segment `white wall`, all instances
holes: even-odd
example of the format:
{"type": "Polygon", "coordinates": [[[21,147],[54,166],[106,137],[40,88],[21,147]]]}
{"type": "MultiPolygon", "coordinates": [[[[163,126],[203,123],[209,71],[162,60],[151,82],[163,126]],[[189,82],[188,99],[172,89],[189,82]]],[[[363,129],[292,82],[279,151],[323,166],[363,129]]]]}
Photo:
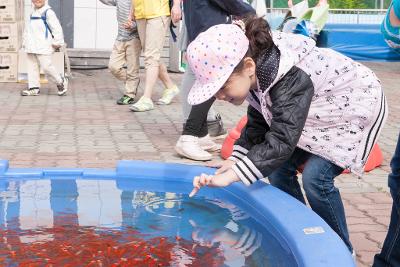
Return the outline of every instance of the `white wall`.
{"type": "Polygon", "coordinates": [[[108,49],[111,49],[115,40],[117,33],[117,27],[116,8],[111,6],[104,5],[99,0],[75,0],[74,15],[74,48],[108,49]]]}

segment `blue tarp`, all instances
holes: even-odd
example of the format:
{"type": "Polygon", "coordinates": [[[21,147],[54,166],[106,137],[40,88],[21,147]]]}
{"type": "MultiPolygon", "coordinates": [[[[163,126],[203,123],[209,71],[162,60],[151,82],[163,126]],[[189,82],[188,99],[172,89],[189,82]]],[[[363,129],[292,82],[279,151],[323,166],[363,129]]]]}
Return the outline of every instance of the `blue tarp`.
{"type": "Polygon", "coordinates": [[[323,31],[320,34],[317,45],[320,47],[326,47],[331,48],[357,61],[382,61],[387,62],[400,61],[400,55],[392,50],[386,43],[380,30],[380,24],[326,24],[323,31]]]}

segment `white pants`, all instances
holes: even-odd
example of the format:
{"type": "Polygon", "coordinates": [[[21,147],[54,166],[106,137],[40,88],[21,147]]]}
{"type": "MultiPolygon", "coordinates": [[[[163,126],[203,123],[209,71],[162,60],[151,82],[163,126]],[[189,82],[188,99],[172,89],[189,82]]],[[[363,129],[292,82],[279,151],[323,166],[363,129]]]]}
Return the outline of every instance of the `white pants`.
{"type": "Polygon", "coordinates": [[[45,55],[27,53],[28,74],[28,78],[29,88],[40,88],[40,66],[44,72],[51,80],[57,84],[61,84],[63,82],[63,78],[61,74],[57,72],[56,68],[52,65],[52,55],[45,55]]]}

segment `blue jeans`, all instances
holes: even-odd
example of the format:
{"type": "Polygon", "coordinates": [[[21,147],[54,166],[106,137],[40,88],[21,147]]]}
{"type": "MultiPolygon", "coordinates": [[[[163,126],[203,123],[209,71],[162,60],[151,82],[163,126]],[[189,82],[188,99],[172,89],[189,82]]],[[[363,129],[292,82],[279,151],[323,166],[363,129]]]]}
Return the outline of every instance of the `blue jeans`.
{"type": "Polygon", "coordinates": [[[394,266],[400,266],[400,223],[399,219],[400,215],[400,134],[399,136],[395,152],[390,164],[391,168],[391,172],[388,177],[388,183],[393,201],[392,207],[391,218],[388,232],[383,245],[382,250],[379,254],[375,255],[373,267],[394,266]]]}
{"type": "Polygon", "coordinates": [[[304,164],[304,169],[302,173],[303,187],[312,210],[325,220],[328,225],[339,235],[351,252],[353,249],[349,237],[346,221],[344,208],[339,191],[334,185],[334,178],[344,172],[342,168],[329,161],[298,148],[296,148],[290,159],[283,164],[280,168],[276,170],[268,177],[271,184],[289,194],[305,204],[305,200],[298,182],[297,171],[298,167],[304,164]]]}

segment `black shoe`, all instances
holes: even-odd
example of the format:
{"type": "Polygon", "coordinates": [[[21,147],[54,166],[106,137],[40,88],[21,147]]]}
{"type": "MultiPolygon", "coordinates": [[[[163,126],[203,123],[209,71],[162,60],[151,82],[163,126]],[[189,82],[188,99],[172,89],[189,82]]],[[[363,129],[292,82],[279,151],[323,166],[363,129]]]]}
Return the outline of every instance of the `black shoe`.
{"type": "Polygon", "coordinates": [[[208,131],[208,132],[211,137],[218,138],[224,138],[227,133],[227,132],[224,128],[222,120],[220,115],[218,113],[216,116],[216,119],[212,121],[207,121],[208,131]]]}
{"type": "Polygon", "coordinates": [[[120,105],[128,105],[133,104],[134,100],[135,99],[131,97],[126,95],[123,95],[118,101],[117,99],[117,104],[120,105]]]}

